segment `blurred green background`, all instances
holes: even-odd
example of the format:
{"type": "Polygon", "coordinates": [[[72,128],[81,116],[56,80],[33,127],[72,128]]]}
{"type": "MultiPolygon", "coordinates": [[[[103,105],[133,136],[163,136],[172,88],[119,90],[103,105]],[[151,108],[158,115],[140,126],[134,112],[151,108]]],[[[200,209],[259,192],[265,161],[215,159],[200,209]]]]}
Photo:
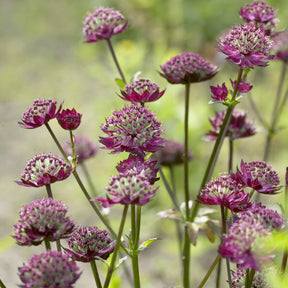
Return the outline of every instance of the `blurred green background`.
{"type": "MultiPolygon", "coordinates": [[[[64,103],[65,108],[75,108],[84,115],[82,123],[76,134],[86,135],[96,142],[101,134],[100,126],[114,109],[122,107],[124,103],[117,95],[119,90],[114,80],[118,75],[104,41],[94,44],[85,44],[81,31],[83,18],[88,11],[100,6],[113,7],[121,11],[129,21],[129,29],[112,39],[119,61],[128,80],[138,71],[142,72],[141,77],[149,78],[168,90],[160,100],[148,105],[165,127],[165,137],[182,141],[184,87],[180,85],[170,85],[158,74],[161,65],[180,52],[195,52],[221,67],[221,71],[210,81],[193,85],[191,89],[190,134],[190,146],[196,158],[191,162],[190,181],[191,190],[196,196],[213,144],[201,141],[202,134],[210,129],[208,118],[214,115],[214,110],[224,109],[218,105],[207,105],[210,98],[209,85],[221,84],[235,78],[237,71],[235,65],[225,62],[223,56],[216,52],[216,40],[220,33],[241,21],[238,12],[247,1],[205,0],[141,0],[71,1],[1,0],[0,5],[0,33],[1,37],[0,54],[0,118],[1,142],[0,190],[2,197],[0,213],[2,228],[0,234],[0,277],[9,288],[18,285],[17,268],[27,261],[32,254],[42,251],[40,247],[25,248],[16,246],[10,236],[21,206],[37,198],[45,197],[45,189],[31,189],[19,186],[13,181],[19,179],[26,162],[38,153],[49,152],[59,154],[45,129],[23,130],[18,125],[21,115],[36,98],[51,98],[64,103]]],[[[143,272],[143,287],[159,287],[182,284],[177,272],[181,270],[174,238],[174,224],[168,220],[160,220],[156,212],[173,207],[162,185],[154,200],[144,210],[142,238],[155,237],[162,238],[145,252],[141,258],[140,268],[143,272]]],[[[248,77],[254,87],[251,94],[266,119],[270,119],[272,105],[280,75],[281,63],[273,62],[266,68],[255,68],[248,77]]],[[[80,224],[100,225],[85,200],[73,179],[53,185],[55,197],[65,201],[70,208],[70,215],[80,224]]],[[[257,127],[257,135],[237,141],[235,148],[235,165],[239,164],[242,157],[245,161],[262,160],[265,136],[263,128],[257,120],[245,96],[238,107],[247,111],[257,127]]],[[[96,189],[102,195],[111,175],[116,175],[115,164],[127,155],[110,155],[103,149],[94,159],[88,162],[96,189]]],[[[287,108],[285,108],[280,123],[281,129],[274,140],[269,164],[278,171],[284,185],[284,173],[288,162],[287,139],[287,108]]],[[[210,244],[202,237],[196,249],[192,249],[193,257],[192,268],[197,271],[191,278],[195,287],[200,282],[208,265],[213,261],[217,244],[210,244]]],[[[266,2],[278,9],[279,30],[287,26],[288,12],[286,0],[266,2]]],[[[228,144],[225,140],[214,175],[227,170],[228,144]]],[[[75,287],[94,287],[88,266],[75,287]]],[[[53,121],[52,127],[63,144],[69,137],[53,121]]],[[[182,198],[182,167],[177,167],[176,172],[179,198],[182,198]]],[[[282,195],[262,200],[275,206],[276,201],[282,202],[282,195]]],[[[113,207],[111,214],[119,215],[119,207],[113,207]]],[[[120,284],[125,287],[126,279],[120,284]]],[[[115,230],[119,224],[115,221],[115,230]]]]}

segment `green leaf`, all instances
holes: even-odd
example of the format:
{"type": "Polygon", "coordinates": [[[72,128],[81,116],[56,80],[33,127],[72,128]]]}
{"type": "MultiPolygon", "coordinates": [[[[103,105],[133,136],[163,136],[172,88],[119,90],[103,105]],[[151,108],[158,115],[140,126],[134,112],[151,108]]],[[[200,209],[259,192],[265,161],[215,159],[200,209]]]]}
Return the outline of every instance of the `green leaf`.
{"type": "Polygon", "coordinates": [[[144,250],[145,249],[151,244],[155,241],[159,239],[157,238],[152,238],[150,239],[149,239],[145,241],[140,245],[138,251],[139,249],[139,252],[144,250]]]}
{"type": "Polygon", "coordinates": [[[125,85],[126,85],[124,81],[122,79],[116,78],[115,81],[117,85],[121,90],[125,90],[125,85]]]}

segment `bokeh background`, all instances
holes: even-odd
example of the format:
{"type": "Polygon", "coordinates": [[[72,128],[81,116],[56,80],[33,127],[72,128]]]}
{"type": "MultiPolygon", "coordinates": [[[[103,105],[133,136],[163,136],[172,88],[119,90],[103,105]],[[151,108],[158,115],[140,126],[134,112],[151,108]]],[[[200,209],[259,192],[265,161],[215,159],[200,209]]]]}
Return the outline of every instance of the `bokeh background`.
{"type": "MultiPolygon", "coordinates": [[[[149,104],[150,109],[155,112],[165,128],[165,137],[183,141],[183,98],[184,88],[180,85],[171,85],[159,76],[159,66],[180,52],[195,52],[205,57],[222,69],[211,81],[193,85],[191,89],[190,134],[190,147],[195,156],[191,164],[190,179],[190,189],[196,196],[213,144],[202,141],[203,133],[210,129],[208,118],[214,115],[214,111],[224,109],[219,105],[208,105],[210,98],[210,85],[220,84],[236,77],[237,69],[233,64],[225,62],[223,56],[216,51],[216,40],[221,32],[241,22],[238,11],[247,1],[203,0],[141,0],[71,1],[1,0],[0,5],[0,129],[1,141],[0,189],[1,193],[0,212],[1,225],[0,236],[0,276],[7,287],[16,287],[19,282],[16,270],[34,254],[42,251],[42,247],[18,247],[11,236],[21,206],[46,195],[45,189],[32,189],[18,186],[14,181],[18,179],[27,161],[38,153],[50,152],[60,155],[45,128],[26,130],[17,126],[22,114],[36,98],[51,98],[64,103],[64,107],[77,109],[83,116],[81,125],[75,134],[84,135],[97,142],[101,133],[100,126],[115,109],[122,107],[124,103],[117,95],[119,90],[114,80],[118,75],[104,41],[94,44],[85,44],[81,31],[83,17],[98,6],[114,7],[122,12],[129,20],[129,29],[112,39],[119,61],[128,80],[138,71],[142,72],[141,77],[149,78],[168,90],[158,102],[149,104]]],[[[180,273],[181,269],[175,237],[175,226],[172,221],[159,219],[157,212],[173,207],[161,182],[161,187],[152,202],[143,208],[143,228],[141,239],[156,237],[160,238],[140,256],[140,268],[143,279],[143,287],[158,287],[181,285],[180,273]]],[[[281,71],[281,63],[271,62],[268,68],[257,68],[248,75],[254,86],[251,94],[266,119],[270,119],[272,105],[281,71]]],[[[70,215],[79,224],[95,225],[104,228],[93,213],[73,178],[52,186],[55,198],[63,200],[70,208],[70,215]]],[[[238,107],[247,111],[257,127],[257,134],[250,138],[238,140],[235,146],[235,165],[239,164],[242,157],[245,161],[262,160],[265,137],[265,133],[245,97],[238,107]]],[[[127,155],[111,155],[102,149],[96,157],[87,162],[98,195],[103,195],[110,177],[116,174],[115,165],[127,155]]],[[[285,107],[280,123],[280,129],[274,140],[269,162],[279,173],[283,184],[285,170],[288,165],[288,153],[287,108],[285,107]]],[[[218,243],[211,244],[201,235],[197,247],[192,249],[193,288],[200,282],[206,269],[214,259],[218,243]]],[[[286,0],[266,2],[278,10],[279,30],[287,26],[288,12],[286,0]]],[[[228,144],[225,140],[214,174],[227,171],[228,144]]],[[[83,275],[74,287],[93,287],[94,283],[89,267],[82,266],[83,275]]],[[[119,270],[112,287],[128,287],[126,276],[119,270]]],[[[69,135],[59,128],[55,122],[50,122],[61,143],[67,141],[69,135]]],[[[176,169],[176,183],[180,200],[182,197],[182,166],[176,169]]],[[[111,211],[114,228],[118,229],[117,217],[121,212],[120,207],[113,207],[111,211]]],[[[272,206],[282,201],[282,194],[274,197],[263,198],[264,202],[272,206]]],[[[100,265],[104,272],[105,267],[100,265]]]]}

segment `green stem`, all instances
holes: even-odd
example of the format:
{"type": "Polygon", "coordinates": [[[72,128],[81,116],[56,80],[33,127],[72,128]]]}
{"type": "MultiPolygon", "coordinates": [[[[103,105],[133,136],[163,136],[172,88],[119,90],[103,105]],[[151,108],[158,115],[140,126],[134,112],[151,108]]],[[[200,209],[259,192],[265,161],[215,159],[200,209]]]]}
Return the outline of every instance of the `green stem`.
{"type": "Polygon", "coordinates": [[[96,265],[95,260],[92,260],[90,263],[93,273],[96,285],[97,288],[102,288],[102,286],[99,275],[98,270],[96,265]]]}
{"type": "Polygon", "coordinates": [[[121,239],[124,228],[125,223],[128,209],[129,207],[130,206],[126,205],[124,207],[120,225],[116,242],[115,248],[113,253],[111,262],[109,267],[108,270],[103,288],[108,288],[109,286],[110,281],[115,268],[115,265],[117,257],[118,252],[121,245],[121,239]]]}
{"type": "MultiPolygon", "coordinates": [[[[236,98],[240,82],[242,77],[243,71],[243,69],[240,69],[238,75],[237,81],[233,93],[231,101],[232,104],[227,108],[226,114],[221,127],[220,131],[218,135],[212,152],[200,187],[199,192],[200,193],[203,188],[204,188],[206,184],[210,179],[215,165],[226,134],[228,127],[230,123],[231,117],[234,107],[237,103],[233,104],[236,98]]],[[[196,216],[199,206],[199,202],[194,200],[191,214],[190,221],[193,222],[196,216]]]]}
{"type": "Polygon", "coordinates": [[[177,203],[176,192],[175,181],[175,177],[174,172],[173,165],[169,165],[170,178],[171,180],[172,190],[175,196],[176,201],[177,203]]]}
{"type": "Polygon", "coordinates": [[[51,245],[49,240],[47,239],[44,240],[46,250],[51,250],[51,245]]]}
{"type": "Polygon", "coordinates": [[[98,197],[97,196],[96,190],[90,175],[85,163],[84,162],[83,160],[80,164],[80,167],[81,165],[83,171],[86,178],[91,191],[94,197],[98,197]]]}
{"type": "Polygon", "coordinates": [[[255,270],[253,269],[252,268],[250,272],[250,269],[247,269],[246,272],[245,287],[246,288],[251,288],[253,283],[253,279],[255,274],[255,270]]]}
{"type": "Polygon", "coordinates": [[[45,185],[48,197],[48,198],[52,198],[53,200],[53,193],[52,195],[51,185],[49,184],[47,184],[45,185]]]}
{"type": "Polygon", "coordinates": [[[202,288],[205,284],[209,278],[214,269],[219,261],[221,260],[221,256],[218,254],[214,261],[207,272],[205,276],[198,287],[196,288],[202,288]]]}
{"type": "Polygon", "coordinates": [[[77,164],[77,160],[75,152],[75,148],[74,137],[71,129],[70,131],[69,129],[70,139],[72,150],[73,164],[73,168],[75,168],[77,164]]]}
{"type": "Polygon", "coordinates": [[[222,265],[222,258],[220,258],[218,265],[217,271],[216,284],[216,288],[219,288],[220,286],[221,275],[222,265]]]}
{"type": "Polygon", "coordinates": [[[233,149],[234,151],[233,146],[233,139],[229,138],[229,158],[228,169],[229,173],[232,173],[233,169],[232,166],[233,168],[233,149]]]}
{"type": "Polygon", "coordinates": [[[126,84],[127,84],[123,73],[121,69],[118,61],[114,50],[112,44],[111,40],[109,39],[107,39],[107,41],[109,48],[111,54],[114,62],[121,77],[122,81],[126,84]]]}
{"type": "Polygon", "coordinates": [[[183,259],[183,287],[185,288],[189,288],[190,286],[190,250],[191,246],[190,239],[188,231],[188,225],[185,225],[184,236],[184,240],[183,259]]]}
{"type": "Polygon", "coordinates": [[[2,288],[6,288],[6,287],[0,278],[0,287],[2,288]]]}

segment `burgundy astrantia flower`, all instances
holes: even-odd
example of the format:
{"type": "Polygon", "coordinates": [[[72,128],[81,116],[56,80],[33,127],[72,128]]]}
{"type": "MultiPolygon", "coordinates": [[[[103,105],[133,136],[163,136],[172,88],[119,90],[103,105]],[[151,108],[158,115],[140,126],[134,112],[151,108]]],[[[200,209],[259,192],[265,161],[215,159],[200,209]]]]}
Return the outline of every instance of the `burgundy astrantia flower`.
{"type": "Polygon", "coordinates": [[[67,240],[70,249],[64,248],[66,253],[75,261],[88,262],[99,259],[100,258],[106,260],[109,256],[114,250],[116,242],[111,239],[107,230],[100,230],[97,226],[92,227],[86,226],[83,227],[79,227],[67,240]]]}
{"type": "Polygon", "coordinates": [[[156,83],[152,83],[149,79],[139,79],[129,85],[126,85],[124,90],[121,91],[122,96],[120,96],[122,99],[133,103],[139,103],[143,104],[147,102],[152,102],[157,100],[164,94],[165,90],[161,91],[160,92],[160,88],[156,83]]]}
{"type": "Polygon", "coordinates": [[[119,11],[112,8],[107,8],[102,7],[95,9],[93,13],[88,13],[83,22],[84,25],[83,32],[84,37],[87,39],[86,43],[93,43],[103,39],[110,39],[114,35],[122,32],[126,30],[128,22],[126,21],[124,17],[119,11]]]}
{"type": "Polygon", "coordinates": [[[113,112],[114,116],[107,119],[105,124],[102,125],[102,131],[108,135],[108,137],[100,137],[100,141],[105,147],[105,149],[113,150],[112,153],[129,152],[145,157],[145,152],[154,152],[162,148],[162,144],[166,141],[160,137],[162,133],[162,126],[161,122],[157,121],[155,115],[149,111],[146,107],[141,107],[133,104],[130,106],[125,106],[122,110],[113,112]]]}
{"type": "Polygon", "coordinates": [[[156,177],[159,170],[159,166],[157,161],[153,161],[151,158],[145,159],[142,156],[130,154],[129,155],[128,159],[125,160],[120,162],[116,167],[117,171],[121,173],[125,173],[129,171],[133,171],[144,175],[151,185],[152,185],[157,181],[160,179],[156,177]]]}
{"type": "MultiPolygon", "coordinates": [[[[225,137],[229,137],[232,140],[245,137],[253,136],[255,133],[256,128],[253,125],[252,121],[246,119],[246,112],[241,110],[235,109],[234,108],[231,118],[225,137]]],[[[214,129],[208,132],[204,134],[207,136],[203,138],[203,140],[208,141],[212,141],[216,140],[219,133],[224,120],[226,114],[226,110],[218,112],[217,112],[215,116],[214,116],[209,119],[214,129]]]]}
{"type": "Polygon", "coordinates": [[[19,214],[20,219],[16,225],[14,225],[14,234],[12,237],[16,240],[18,245],[25,246],[37,245],[41,244],[43,240],[55,241],[59,239],[68,238],[74,229],[74,224],[66,214],[68,210],[66,206],[62,202],[54,200],[51,198],[33,201],[30,205],[22,207],[19,214]]]}
{"type": "Polygon", "coordinates": [[[261,26],[257,28],[252,24],[245,24],[243,25],[239,25],[231,29],[224,39],[218,41],[218,50],[228,56],[225,58],[229,61],[233,62],[243,69],[248,68],[246,67],[254,68],[254,66],[267,66],[267,61],[273,58],[273,56],[269,55],[271,49],[273,45],[273,41],[267,36],[265,36],[265,32],[263,27],[261,26]]]}
{"type": "Polygon", "coordinates": [[[81,274],[79,271],[79,268],[73,260],[67,255],[61,253],[61,252],[49,250],[39,255],[34,255],[30,258],[29,262],[22,267],[19,268],[19,276],[23,284],[18,287],[25,288],[53,287],[62,288],[72,288],[75,286],[73,284],[77,281],[81,274]]]}
{"type": "MultiPolygon", "coordinates": [[[[246,93],[250,91],[252,89],[253,85],[249,84],[251,83],[245,82],[242,80],[241,80],[239,85],[238,90],[241,93],[246,93]]],[[[237,80],[234,81],[230,79],[232,87],[234,88],[232,89],[235,89],[237,81],[237,80]]]]}
{"type": "Polygon", "coordinates": [[[266,35],[270,35],[273,31],[277,24],[278,24],[279,20],[276,18],[277,10],[274,10],[272,6],[268,5],[267,5],[265,1],[254,0],[252,3],[247,3],[240,11],[240,15],[242,19],[243,19],[245,23],[252,23],[256,25],[257,26],[262,25],[264,26],[266,31],[266,35]]]}
{"type": "Polygon", "coordinates": [[[251,207],[251,203],[249,201],[249,195],[242,190],[240,185],[229,176],[227,175],[223,175],[214,180],[210,181],[211,182],[206,183],[205,187],[201,191],[198,197],[198,202],[208,205],[219,205],[227,208],[234,212],[237,212],[245,210],[251,207]]]}
{"type": "MultiPolygon", "coordinates": [[[[171,166],[181,164],[185,163],[184,162],[184,156],[185,150],[184,144],[177,141],[171,140],[167,140],[164,144],[164,148],[158,151],[153,154],[153,158],[157,159],[160,165],[167,166],[171,166]]],[[[188,150],[188,159],[191,160],[194,156],[192,152],[188,150]]]]}
{"type": "MultiPolygon", "coordinates": [[[[96,143],[93,142],[86,137],[82,136],[75,136],[74,139],[74,144],[75,152],[77,159],[78,163],[82,163],[83,161],[92,157],[97,153],[99,149],[96,143]]],[[[69,156],[73,157],[73,153],[71,144],[71,140],[63,146],[63,150],[64,150],[66,155],[69,156]]]]}
{"type": "Polygon", "coordinates": [[[274,194],[283,187],[279,186],[280,182],[277,172],[273,170],[270,166],[268,166],[266,162],[260,161],[252,161],[247,163],[242,160],[240,166],[240,170],[239,167],[234,175],[234,179],[240,184],[244,186],[253,188],[255,190],[260,193],[267,194],[274,194]]]}
{"type": "Polygon", "coordinates": [[[56,115],[59,124],[63,129],[68,130],[74,130],[78,128],[81,122],[81,119],[82,115],[80,114],[73,108],[72,110],[66,109],[64,111],[64,108],[61,112],[57,113],[57,117],[56,115]]]}
{"type": "Polygon", "coordinates": [[[116,176],[113,176],[110,180],[109,184],[109,188],[106,188],[107,193],[105,198],[98,198],[94,200],[102,203],[103,207],[108,207],[117,204],[128,205],[132,204],[140,206],[147,204],[154,195],[159,187],[153,188],[147,179],[148,178],[144,175],[134,171],[128,171],[124,173],[120,173],[116,176]]]}
{"type": "Polygon", "coordinates": [[[239,265],[240,265],[241,269],[246,269],[251,268],[258,271],[261,269],[261,265],[266,262],[270,260],[275,255],[268,254],[267,250],[261,249],[261,245],[270,234],[269,230],[264,227],[261,222],[255,221],[254,221],[253,217],[251,221],[243,220],[239,220],[235,222],[230,226],[227,234],[223,237],[223,241],[219,248],[219,252],[222,257],[227,258],[239,265]]]}
{"type": "Polygon", "coordinates": [[[199,55],[195,53],[183,53],[171,58],[168,62],[161,66],[161,70],[160,75],[165,78],[166,78],[169,83],[174,84],[185,84],[203,81],[207,80],[213,77],[218,71],[217,67],[213,65],[207,60],[199,55]]]}
{"type": "Polygon", "coordinates": [[[33,106],[28,108],[27,111],[22,114],[22,122],[18,122],[19,125],[24,128],[29,129],[34,129],[39,127],[47,123],[52,119],[56,117],[57,113],[61,110],[61,104],[57,111],[57,101],[50,99],[47,100],[43,99],[37,99],[33,102],[33,106]]]}
{"type": "Polygon", "coordinates": [[[222,101],[226,99],[228,95],[228,90],[224,82],[220,87],[220,85],[214,86],[210,86],[210,87],[212,93],[211,98],[215,101],[222,101]]]}
{"type": "Polygon", "coordinates": [[[288,64],[288,33],[286,32],[282,32],[284,33],[280,33],[275,37],[273,37],[274,44],[273,47],[273,52],[275,55],[274,61],[275,60],[280,60],[288,64]]]}
{"type": "Polygon", "coordinates": [[[30,187],[40,187],[46,185],[51,184],[57,181],[61,181],[69,177],[73,170],[72,166],[56,156],[54,156],[50,153],[48,154],[44,154],[36,155],[35,157],[28,161],[24,169],[24,173],[20,176],[22,181],[15,181],[20,185],[30,187]]]}

